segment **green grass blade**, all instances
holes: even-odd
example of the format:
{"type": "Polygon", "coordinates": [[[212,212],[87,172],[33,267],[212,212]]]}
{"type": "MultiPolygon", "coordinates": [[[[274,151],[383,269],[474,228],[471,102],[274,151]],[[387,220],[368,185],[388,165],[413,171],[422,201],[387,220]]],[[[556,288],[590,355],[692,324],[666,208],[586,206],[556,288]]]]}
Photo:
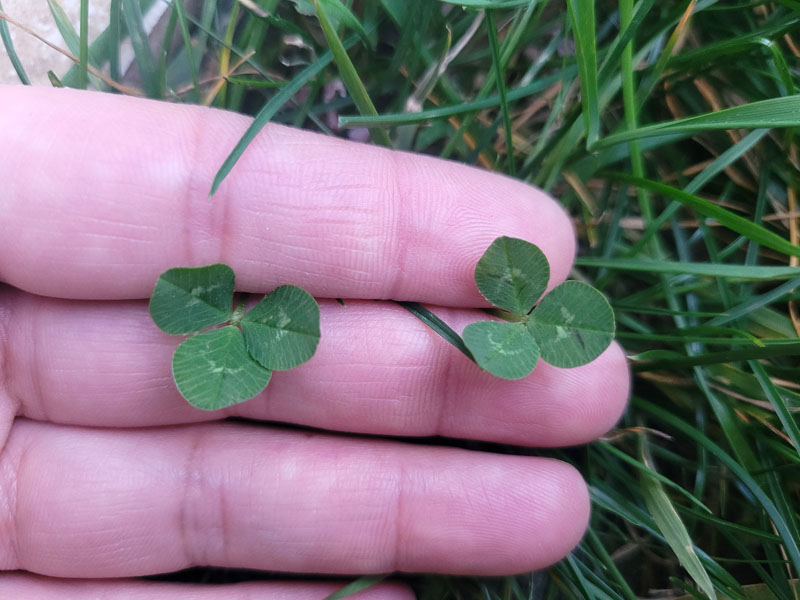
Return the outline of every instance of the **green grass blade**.
{"type": "MultiPolygon", "coordinates": [[[[638,127],[638,107],[635,101],[635,94],[634,90],[635,82],[633,63],[633,51],[632,40],[624,46],[620,59],[624,112],[624,118],[626,129],[633,130],[638,127]]],[[[637,177],[643,178],[645,173],[644,162],[638,140],[633,140],[628,143],[632,174],[637,177]]],[[[637,194],[641,214],[644,221],[649,227],[652,222],[652,206],[649,194],[644,188],[637,188],[637,194]]],[[[633,0],[619,0],[620,27],[624,29],[630,26],[633,16],[633,0]]]]}
{"type": "Polygon", "coordinates": [[[622,600],[638,600],[636,595],[617,567],[612,558],[608,553],[594,529],[590,527],[587,532],[586,537],[593,550],[598,556],[607,571],[621,590],[621,596],[622,600]]]}
{"type": "Polygon", "coordinates": [[[441,2],[449,4],[453,4],[468,8],[477,9],[506,9],[524,6],[530,3],[530,0],[438,0],[441,2]]]}
{"type": "Polygon", "coordinates": [[[738,129],[779,128],[800,126],[800,94],[789,96],[772,98],[713,112],[677,120],[647,126],[606,136],[592,147],[592,150],[598,150],[631,140],[678,133],[686,135],[712,130],[738,129]]]}
{"type": "Polygon", "coordinates": [[[86,89],[88,85],[89,46],[89,4],[88,0],[81,0],[80,5],[80,29],[79,52],[79,85],[80,89],[86,89]]]}
{"type": "MultiPolygon", "coordinates": [[[[675,47],[685,28],[688,19],[690,15],[684,13],[677,25],[669,37],[655,64],[652,68],[643,82],[636,96],[636,106],[640,108],[649,97],[668,65],[672,56],[675,47]]],[[[688,8],[692,6],[691,2],[688,8]]]]}
{"type": "Polygon", "coordinates": [[[666,410],[641,398],[636,398],[636,404],[664,423],[677,429],[684,435],[693,440],[705,449],[731,470],[733,474],[752,494],[769,516],[783,542],[784,547],[796,571],[800,573],[800,540],[794,537],[792,530],[771,500],[764,491],[738,462],[733,459],[703,433],[683,421],[666,410]]]}
{"type": "Polygon", "coordinates": [[[640,0],[635,3],[634,9],[627,24],[620,23],[621,27],[620,35],[615,39],[607,50],[599,69],[598,74],[598,82],[604,82],[613,76],[617,74],[614,70],[618,66],[620,57],[624,50],[633,39],[645,18],[655,3],[655,0],[640,0]]]}
{"type": "MultiPolygon", "coordinates": [[[[648,510],[676,557],[698,586],[711,598],[716,599],[716,593],[708,573],[703,566],[695,551],[693,542],[684,524],[668,496],[663,489],[659,480],[646,471],[640,471],[641,490],[648,510]]],[[[640,459],[650,470],[655,471],[646,440],[646,436],[642,435],[640,439],[640,459]]]]}
{"type": "MultiPolygon", "coordinates": [[[[790,293],[800,285],[800,278],[795,278],[787,282],[764,294],[749,298],[744,302],[728,309],[723,313],[709,320],[707,324],[713,326],[720,326],[740,319],[749,315],[759,308],[766,306],[774,302],[790,293]]],[[[795,267],[795,273],[799,272],[795,267]]]]}
{"type": "Polygon", "coordinates": [[[655,273],[678,274],[688,274],[701,276],[720,277],[743,280],[758,280],[762,281],[795,278],[798,273],[797,267],[760,266],[738,265],[707,263],[694,263],[674,261],[665,261],[642,259],[611,259],[588,257],[579,257],[576,261],[576,266],[655,273]]]}
{"type": "Polygon", "coordinates": [[[111,79],[115,81],[119,81],[121,77],[119,51],[122,40],[121,33],[121,0],[110,0],[109,13],[110,18],[108,30],[108,59],[111,79]]]}
{"type": "Polygon", "coordinates": [[[800,429],[795,418],[788,408],[780,392],[768,375],[763,365],[755,361],[750,361],[749,365],[757,379],[780,421],[783,426],[785,432],[789,437],[796,451],[800,454],[800,429]]]}
{"type": "Polygon", "coordinates": [[[183,0],[174,0],[174,5],[177,15],[186,54],[189,65],[191,79],[193,87],[192,92],[193,98],[196,103],[200,103],[199,81],[198,70],[196,62],[186,13],[183,0]]]}
{"type": "Polygon", "coordinates": [[[209,195],[213,196],[248,146],[260,131],[285,104],[290,101],[295,94],[325,68],[329,65],[334,57],[330,51],[323,55],[303,70],[264,105],[234,148],[225,160],[216,174],[209,195]]]}
{"type": "Polygon", "coordinates": [[[128,32],[143,86],[147,95],[152,98],[158,98],[162,97],[160,82],[158,75],[155,61],[150,48],[148,36],[144,28],[143,17],[140,4],[137,0],[122,0],[122,12],[128,32]]]}
{"type": "Polygon", "coordinates": [[[506,91],[505,76],[505,72],[502,64],[497,36],[497,31],[493,10],[486,10],[486,21],[495,76],[499,96],[505,134],[508,170],[509,174],[513,177],[516,173],[514,158],[513,132],[510,115],[509,104],[506,91]]]}
{"type": "Polygon", "coordinates": [[[769,133],[769,129],[755,129],[721,154],[689,183],[684,189],[685,192],[695,194],[701,190],[706,184],[748,152],[762,139],[769,133]]]}
{"type": "Polygon", "coordinates": [[[659,350],[647,351],[630,358],[635,361],[632,368],[636,371],[650,371],[662,369],[676,369],[696,366],[762,359],[783,356],[800,356],[800,341],[787,341],[783,343],[777,343],[762,347],[737,348],[732,350],[717,352],[708,352],[691,356],[686,356],[673,351],[659,350]]]}
{"type": "MultiPolygon", "coordinates": [[[[717,157],[714,161],[693,179],[682,191],[693,194],[701,190],[705,185],[729,166],[744,155],[768,133],[769,129],[756,129],[750,133],[717,157]]],[[[679,209],[683,204],[674,200],[661,214],[650,223],[638,241],[629,250],[629,255],[636,255],[658,231],[679,209]]]]}
{"type": "MultiPolygon", "coordinates": [[[[333,58],[332,52],[328,51],[304,69],[293,79],[282,87],[280,91],[264,105],[239,141],[220,167],[215,176],[209,195],[213,195],[233,168],[249,144],[259,132],[286,103],[290,102],[296,93],[332,62],[333,58]]],[[[349,48],[358,41],[358,37],[352,36],[344,42],[344,48],[349,48]]]]}
{"type": "Polygon", "coordinates": [[[415,316],[470,359],[474,362],[475,360],[472,354],[465,344],[460,335],[459,335],[435,314],[421,304],[414,302],[401,301],[396,302],[415,316]]]}
{"type": "MultiPolygon", "coordinates": [[[[120,77],[119,68],[119,50],[121,31],[120,0],[112,0],[109,6],[109,26],[90,42],[88,61],[89,66],[101,70],[104,65],[108,64],[112,80],[119,81],[120,77]]],[[[80,64],[73,64],[61,78],[65,87],[78,87],[80,75],[80,64]]],[[[110,87],[102,80],[90,73],[88,77],[90,85],[101,91],[109,91],[110,87]]],[[[158,0],[139,0],[142,11],[146,13],[158,0]]]]}
{"type": "MultiPolygon", "coordinates": [[[[79,34],[75,30],[73,26],[58,0],[47,0],[48,7],[61,36],[65,43],[68,49],[74,56],[79,57],[81,50],[81,40],[79,34]]],[[[83,15],[83,8],[81,5],[81,19],[83,15]]],[[[82,5],[85,0],[81,0],[82,5]]]]}
{"type": "Polygon", "coordinates": [[[719,206],[699,197],[668,185],[623,173],[607,173],[608,178],[616,179],[664,196],[673,198],[682,204],[691,208],[707,217],[716,219],[719,223],[761,245],[791,256],[800,256],[800,246],[794,244],[748,219],[739,216],[719,206]]]}
{"type": "Polygon", "coordinates": [[[649,477],[653,477],[660,483],[669,487],[684,496],[702,512],[706,514],[710,514],[711,510],[690,492],[686,490],[676,483],[656,471],[652,471],[648,465],[628,455],[607,442],[598,440],[597,444],[616,458],[621,461],[635,468],[640,472],[646,472],[649,477]]]}
{"type": "MultiPolygon", "coordinates": [[[[327,13],[325,6],[326,1],[313,0],[319,22],[342,79],[356,106],[362,114],[376,116],[377,112],[346,50],[333,27],[327,13]]],[[[388,134],[384,129],[371,129],[371,135],[375,143],[391,148],[392,144],[388,134]]],[[[339,0],[328,0],[337,2],[339,0]]]]}
{"type": "Polygon", "coordinates": [[[73,64],[60,80],[64,86],[82,89],[86,89],[90,82],[94,88],[105,92],[109,87],[98,77],[90,75],[88,71],[90,66],[99,69],[104,61],[100,58],[105,54],[108,41],[104,32],[90,46],[88,36],[88,0],[81,0],[80,11],[80,30],[76,31],[58,0],[48,0],[48,6],[52,17],[67,48],[78,60],[77,64],[73,64]]]}
{"type": "Polygon", "coordinates": [[[47,73],[48,79],[54,88],[61,88],[65,87],[63,83],[53,71],[49,70],[47,73]]]}
{"type": "Polygon", "coordinates": [[[378,575],[368,575],[362,576],[333,593],[325,597],[324,600],[340,600],[349,597],[372,587],[387,578],[389,574],[380,574],[378,575]]]}
{"type": "MultiPolygon", "coordinates": [[[[412,113],[390,113],[374,116],[362,116],[348,115],[340,116],[338,123],[340,127],[382,127],[420,123],[475,112],[500,106],[501,100],[499,95],[494,95],[482,99],[455,105],[434,108],[412,113]]],[[[547,76],[527,85],[508,90],[507,99],[510,103],[543,90],[559,80],[562,74],[554,76],[547,76]]]]}
{"type": "Polygon", "coordinates": [[[160,89],[164,90],[168,89],[167,74],[169,53],[178,23],[176,4],[173,3],[171,8],[167,9],[169,15],[167,22],[161,41],[160,48],[157,52],[157,77],[160,89]]]}
{"type": "Polygon", "coordinates": [[[337,22],[339,26],[350,28],[356,32],[367,47],[371,47],[370,37],[359,20],[348,7],[340,0],[318,0],[324,7],[332,25],[337,22]]]}
{"type": "MultiPolygon", "coordinates": [[[[0,18],[0,38],[7,53],[10,61],[21,83],[25,85],[30,85],[30,80],[15,50],[8,26],[8,22],[0,18]]],[[[3,12],[2,2],[0,4],[0,13],[3,12]]]]}
{"type": "Polygon", "coordinates": [[[587,147],[593,146],[598,139],[600,122],[599,111],[599,98],[597,75],[597,57],[595,23],[595,8],[593,0],[567,0],[567,7],[573,31],[581,85],[581,97],[586,129],[587,147]]]}

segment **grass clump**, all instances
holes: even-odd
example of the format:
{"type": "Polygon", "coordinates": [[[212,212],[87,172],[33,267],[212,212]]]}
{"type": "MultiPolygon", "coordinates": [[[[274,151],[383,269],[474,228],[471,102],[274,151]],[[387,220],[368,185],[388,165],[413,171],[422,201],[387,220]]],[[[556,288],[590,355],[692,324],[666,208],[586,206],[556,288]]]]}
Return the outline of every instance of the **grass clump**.
{"type": "MultiPolygon", "coordinates": [[[[204,0],[195,12],[172,0],[161,44],[143,43],[141,15],[153,2],[116,0],[109,30],[89,47],[81,25],[76,67],[59,78],[66,85],[112,87],[92,74],[91,66],[108,66],[114,86],[175,102],[198,102],[256,115],[253,126],[217,175],[218,186],[258,129],[271,120],[342,136],[359,135],[367,127],[379,143],[459,160],[514,175],[554,194],[573,215],[582,247],[574,276],[599,288],[611,300],[619,338],[632,358],[635,372],[632,406],[617,430],[587,448],[551,453],[576,465],[588,480],[594,505],[590,531],[573,555],[542,573],[503,579],[425,577],[412,580],[421,598],[568,598],[631,599],[639,597],[796,598],[800,564],[798,509],[800,454],[797,412],[800,407],[800,339],[797,188],[800,176],[795,130],[800,124],[800,97],[797,93],[800,5],[794,0],[723,2],[713,0],[586,2],[476,0],[450,3],[423,0],[340,3],[336,0],[231,2],[204,0]],[[136,55],[138,85],[119,70],[119,44],[130,36],[136,55]],[[326,86],[340,78],[350,93],[345,97],[324,94],[326,86]]],[[[21,78],[25,68],[7,45],[21,78]]]]}

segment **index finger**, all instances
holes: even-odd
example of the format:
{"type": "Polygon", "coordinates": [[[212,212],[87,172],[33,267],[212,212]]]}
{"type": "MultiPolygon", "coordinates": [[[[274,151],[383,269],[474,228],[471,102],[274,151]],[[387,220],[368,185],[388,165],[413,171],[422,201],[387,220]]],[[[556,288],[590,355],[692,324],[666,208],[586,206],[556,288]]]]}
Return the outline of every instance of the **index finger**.
{"type": "Polygon", "coordinates": [[[216,110],[68,90],[0,86],[0,180],[5,188],[0,198],[0,280],[33,293],[67,298],[114,299],[149,297],[158,274],[171,267],[226,262],[236,271],[238,289],[262,292],[288,282],[304,287],[315,296],[419,301],[454,306],[485,306],[472,280],[475,263],[494,238],[503,234],[529,240],[542,248],[551,263],[551,287],[565,278],[574,256],[574,237],[569,219],[554,200],[526,184],[455,163],[368,146],[270,124],[257,136],[214,197],[207,196],[215,173],[251,121],[246,117],[216,110]]]}

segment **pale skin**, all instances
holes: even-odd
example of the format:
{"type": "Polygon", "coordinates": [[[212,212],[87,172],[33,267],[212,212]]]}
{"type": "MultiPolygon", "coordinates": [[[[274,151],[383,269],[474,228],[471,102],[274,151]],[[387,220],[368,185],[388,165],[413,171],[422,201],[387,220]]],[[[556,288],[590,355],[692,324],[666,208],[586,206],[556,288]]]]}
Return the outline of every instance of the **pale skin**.
{"type": "MultiPolygon", "coordinates": [[[[142,582],[130,578],[200,565],[336,574],[400,571],[495,575],[532,571],[558,561],[581,540],[590,514],[587,487],[573,467],[550,459],[494,454],[345,435],[446,436],[536,447],[575,445],[593,440],[615,425],[628,397],[629,375],[622,351],[616,344],[587,366],[564,370],[541,363],[527,379],[506,382],[485,373],[402,308],[375,298],[426,302],[457,331],[484,315],[471,270],[492,239],[505,234],[539,244],[551,261],[551,288],[568,276],[576,249],[570,221],[555,201],[526,184],[470,167],[269,125],[259,136],[212,199],[207,196],[214,174],[250,122],[247,118],[219,111],[73,91],[0,86],[0,539],[0,597],[39,598],[278,598],[310,600],[325,597],[337,584],[258,583],[209,589],[142,582]],[[169,267],[226,262],[236,271],[238,290],[264,293],[281,284],[296,283],[320,299],[322,339],[314,359],[294,371],[276,372],[266,392],[248,402],[214,414],[195,410],[178,395],[170,376],[170,357],[180,338],[163,335],[148,318],[147,301],[158,275],[169,267]],[[311,426],[315,432],[221,420],[230,416],[311,426]]],[[[381,585],[363,596],[378,599],[410,598],[403,586],[381,585]]]]}

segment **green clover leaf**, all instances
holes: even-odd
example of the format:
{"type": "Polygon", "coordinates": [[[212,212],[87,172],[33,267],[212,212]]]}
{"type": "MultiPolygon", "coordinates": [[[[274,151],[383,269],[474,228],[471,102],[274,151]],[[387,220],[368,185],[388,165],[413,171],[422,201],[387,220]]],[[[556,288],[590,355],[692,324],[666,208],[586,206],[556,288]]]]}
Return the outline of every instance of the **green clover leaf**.
{"type": "Polygon", "coordinates": [[[197,332],[211,326],[226,322],[231,318],[234,287],[234,271],[228,266],[221,263],[202,267],[174,268],[167,271],[159,277],[150,301],[149,309],[152,319],[161,330],[169,334],[187,334],[197,332]]]}
{"type": "Polygon", "coordinates": [[[529,326],[531,333],[539,343],[543,359],[554,366],[566,368],[579,366],[592,361],[606,349],[614,338],[615,326],[613,311],[604,296],[592,286],[576,281],[568,281],[559,285],[544,297],[531,316],[529,326]]]}
{"type": "Polygon", "coordinates": [[[499,377],[506,379],[519,379],[531,373],[535,367],[540,355],[539,347],[523,323],[511,323],[495,321],[480,321],[468,325],[463,332],[463,340],[473,355],[477,364],[483,369],[499,377]]]}
{"type": "Polygon", "coordinates": [[[241,323],[249,353],[257,361],[266,368],[274,370],[291,369],[307,361],[313,356],[320,338],[320,329],[319,325],[320,313],[319,306],[310,294],[297,286],[286,285],[277,288],[262,300],[242,318],[241,323]]]}
{"type": "Polygon", "coordinates": [[[252,398],[264,389],[270,380],[271,372],[255,362],[247,352],[244,338],[240,329],[231,325],[195,335],[180,344],[173,355],[172,372],[179,391],[193,406],[202,410],[217,410],[252,398]]]}
{"type": "Polygon", "coordinates": [[[487,300],[497,307],[518,315],[527,314],[546,289],[550,274],[549,264],[543,252],[535,245],[520,239],[505,237],[499,237],[491,244],[479,261],[475,270],[475,280],[479,291],[487,300]]]}

